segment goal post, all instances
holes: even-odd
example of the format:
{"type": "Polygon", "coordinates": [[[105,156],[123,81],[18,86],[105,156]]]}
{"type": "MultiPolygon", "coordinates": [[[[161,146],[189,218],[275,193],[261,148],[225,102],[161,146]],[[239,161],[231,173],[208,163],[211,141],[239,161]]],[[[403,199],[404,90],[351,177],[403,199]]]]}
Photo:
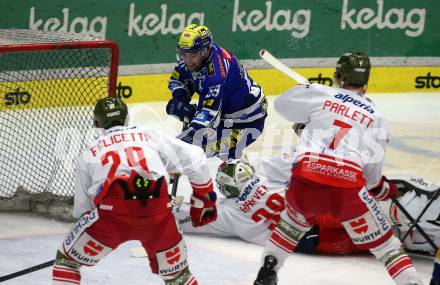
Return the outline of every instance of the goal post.
{"type": "Polygon", "coordinates": [[[59,204],[71,203],[74,190],[74,171],[76,160],[88,137],[94,135],[92,110],[97,99],[115,95],[118,64],[118,47],[114,41],[100,40],[57,32],[47,32],[12,29],[0,30],[0,210],[14,211],[35,210],[42,212],[51,211],[59,204]]]}

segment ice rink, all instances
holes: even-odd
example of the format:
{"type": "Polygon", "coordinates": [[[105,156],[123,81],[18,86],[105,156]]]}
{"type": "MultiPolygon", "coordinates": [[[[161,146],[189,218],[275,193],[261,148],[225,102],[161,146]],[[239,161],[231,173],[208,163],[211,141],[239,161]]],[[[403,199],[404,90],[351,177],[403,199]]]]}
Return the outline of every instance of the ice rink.
{"type": "MultiPolygon", "coordinates": [[[[389,120],[392,134],[390,145],[387,151],[384,174],[411,174],[421,176],[432,182],[440,182],[440,93],[415,94],[373,94],[369,95],[389,120]]],[[[0,213],[0,276],[48,261],[52,259],[65,234],[70,229],[70,224],[26,214],[12,214],[0,213]]],[[[260,255],[264,248],[236,239],[224,239],[191,235],[184,235],[188,247],[190,267],[200,284],[252,284],[258,270],[260,255]]],[[[279,275],[279,284],[327,285],[370,284],[378,285],[393,284],[382,264],[369,255],[342,256],[318,256],[295,254],[289,257],[279,275]]],[[[137,284],[164,284],[159,278],[151,274],[146,258],[130,258],[129,248],[138,246],[137,242],[131,242],[123,245],[112,253],[95,267],[82,269],[83,284],[98,285],[137,284]]],[[[275,97],[269,97],[269,116],[262,137],[248,149],[247,155],[252,160],[262,156],[266,157],[278,154],[281,150],[288,150],[295,140],[290,124],[279,117],[272,109],[272,101],[275,97]]],[[[160,129],[170,134],[178,134],[181,124],[164,113],[165,102],[130,105],[131,122],[160,129]]],[[[51,269],[47,268],[5,282],[4,284],[27,285],[50,284],[51,269]]],[[[430,257],[413,256],[415,264],[424,280],[428,285],[433,264],[430,257]]],[[[179,185],[179,195],[189,196],[190,187],[183,178],[179,185]]],[[[214,175],[217,163],[214,159],[211,164],[214,175]]]]}

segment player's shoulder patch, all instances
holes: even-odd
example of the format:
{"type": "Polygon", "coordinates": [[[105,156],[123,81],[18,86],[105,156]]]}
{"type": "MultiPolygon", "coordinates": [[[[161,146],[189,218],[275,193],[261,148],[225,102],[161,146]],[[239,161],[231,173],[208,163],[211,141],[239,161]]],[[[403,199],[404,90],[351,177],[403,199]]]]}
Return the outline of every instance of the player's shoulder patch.
{"type": "Polygon", "coordinates": [[[214,65],[212,61],[211,60],[208,64],[207,69],[207,75],[210,76],[215,76],[216,72],[215,74],[215,70],[214,65]]]}
{"type": "Polygon", "coordinates": [[[175,68],[172,73],[170,78],[174,80],[179,80],[180,76],[179,70],[178,72],[175,68]]]}
{"type": "Polygon", "coordinates": [[[220,47],[222,55],[223,55],[223,57],[229,61],[233,60],[232,59],[232,54],[223,48],[220,47]]]}

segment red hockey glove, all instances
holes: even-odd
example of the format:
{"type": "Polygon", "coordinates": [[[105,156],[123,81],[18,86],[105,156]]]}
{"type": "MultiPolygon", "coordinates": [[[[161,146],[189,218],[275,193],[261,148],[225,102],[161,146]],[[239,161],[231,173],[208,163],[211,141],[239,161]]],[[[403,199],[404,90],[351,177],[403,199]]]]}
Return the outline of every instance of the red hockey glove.
{"type": "Polygon", "coordinates": [[[190,214],[193,226],[196,227],[202,226],[214,221],[217,219],[217,215],[216,200],[217,199],[216,194],[213,190],[207,194],[203,196],[198,195],[197,193],[193,193],[191,197],[191,203],[190,214]]]}
{"type": "Polygon", "coordinates": [[[389,199],[395,198],[397,195],[397,188],[395,184],[390,182],[389,181],[385,176],[382,176],[380,183],[374,188],[369,190],[369,193],[376,199],[382,201],[389,199]]]}

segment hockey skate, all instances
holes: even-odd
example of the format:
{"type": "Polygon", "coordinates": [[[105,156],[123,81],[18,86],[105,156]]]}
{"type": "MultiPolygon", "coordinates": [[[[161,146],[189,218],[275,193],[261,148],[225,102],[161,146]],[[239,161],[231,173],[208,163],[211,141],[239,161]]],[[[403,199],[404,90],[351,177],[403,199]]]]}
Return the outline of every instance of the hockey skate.
{"type": "Polygon", "coordinates": [[[269,255],[264,258],[264,263],[262,267],[260,269],[258,273],[257,278],[254,283],[254,285],[276,285],[278,280],[277,276],[277,272],[274,269],[278,262],[276,258],[271,255],[269,255]]]}

